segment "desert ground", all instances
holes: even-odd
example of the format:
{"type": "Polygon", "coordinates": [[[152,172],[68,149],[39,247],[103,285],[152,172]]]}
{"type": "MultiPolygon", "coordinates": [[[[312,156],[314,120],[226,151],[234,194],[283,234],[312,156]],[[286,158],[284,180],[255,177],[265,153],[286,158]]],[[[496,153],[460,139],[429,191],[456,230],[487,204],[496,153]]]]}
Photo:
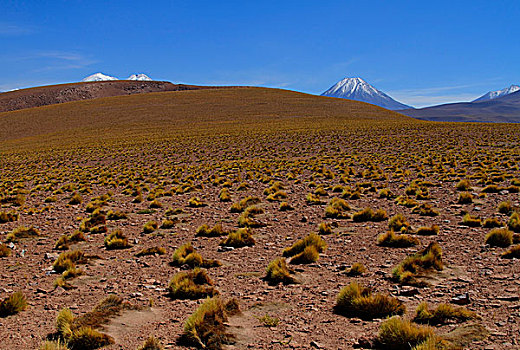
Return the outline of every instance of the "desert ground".
{"type": "Polygon", "coordinates": [[[0,259],[0,349],[59,349],[64,342],[71,349],[137,349],[151,336],[158,344],[141,349],[223,348],[228,349],[515,349],[520,347],[520,274],[519,255],[520,124],[442,123],[420,121],[364,103],[261,87],[160,92],[100,98],[0,113],[0,229],[3,255],[0,259]],[[186,320],[213,302],[216,312],[190,328],[186,320]]]}

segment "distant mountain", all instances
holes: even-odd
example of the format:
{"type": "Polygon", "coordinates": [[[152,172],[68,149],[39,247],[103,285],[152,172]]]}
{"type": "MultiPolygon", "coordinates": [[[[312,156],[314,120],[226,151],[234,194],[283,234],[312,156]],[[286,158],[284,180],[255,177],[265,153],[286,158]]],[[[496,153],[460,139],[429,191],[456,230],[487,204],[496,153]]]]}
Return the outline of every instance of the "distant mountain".
{"type": "Polygon", "coordinates": [[[435,121],[468,122],[499,122],[520,123],[520,90],[500,97],[486,100],[479,100],[472,102],[446,104],[442,105],[418,109],[401,110],[400,113],[420,119],[435,121]]]}
{"type": "Polygon", "coordinates": [[[365,102],[379,106],[387,109],[394,110],[408,109],[412,108],[393,99],[383,92],[377,89],[360,78],[345,78],[334,85],[321,95],[324,96],[342,98],[365,102]]]}
{"type": "Polygon", "coordinates": [[[501,97],[516,92],[520,90],[520,86],[516,85],[512,85],[509,87],[507,87],[501,90],[493,91],[491,91],[473,101],[473,102],[484,101],[485,101],[501,97]]]}
{"type": "Polygon", "coordinates": [[[142,81],[152,81],[152,79],[146,75],[142,73],[140,74],[132,74],[129,78],[128,76],[127,80],[142,81]]]}
{"type": "Polygon", "coordinates": [[[110,81],[119,80],[118,78],[106,75],[102,73],[95,73],[83,79],[82,82],[86,82],[103,81],[110,81]]]}

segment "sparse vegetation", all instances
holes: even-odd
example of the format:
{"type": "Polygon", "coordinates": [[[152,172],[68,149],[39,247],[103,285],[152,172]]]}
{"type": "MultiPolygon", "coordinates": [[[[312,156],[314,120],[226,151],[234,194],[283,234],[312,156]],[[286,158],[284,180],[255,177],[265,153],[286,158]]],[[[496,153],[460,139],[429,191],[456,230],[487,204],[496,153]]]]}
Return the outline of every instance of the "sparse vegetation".
{"type": "Polygon", "coordinates": [[[173,265],[178,266],[187,265],[191,267],[206,267],[208,268],[213,267],[217,267],[221,265],[219,261],[211,259],[205,259],[199,254],[196,251],[190,243],[186,243],[180,247],[173,252],[172,263],[173,265]]]}
{"type": "Polygon", "coordinates": [[[416,234],[419,235],[425,236],[436,235],[439,233],[439,226],[434,224],[435,225],[429,226],[423,226],[418,228],[416,234]]]}
{"type": "Polygon", "coordinates": [[[222,345],[230,343],[233,339],[232,335],[226,332],[226,328],[225,324],[228,319],[228,315],[226,311],[226,307],[221,299],[217,296],[207,299],[197,309],[185,322],[183,336],[184,340],[189,344],[205,349],[220,349],[222,345]]]}
{"type": "Polygon", "coordinates": [[[156,246],[154,247],[146,248],[142,250],[136,254],[136,257],[140,257],[150,255],[163,255],[166,253],[166,249],[162,247],[158,247],[156,246]]]}
{"type": "Polygon", "coordinates": [[[421,250],[415,254],[408,257],[404,260],[392,271],[393,277],[395,280],[403,284],[423,284],[418,280],[418,276],[431,270],[443,270],[442,256],[442,252],[441,248],[437,242],[432,242],[425,249],[421,250]]]}
{"type": "Polygon", "coordinates": [[[513,242],[513,232],[505,228],[495,228],[488,233],[485,238],[485,243],[491,246],[500,247],[509,247],[513,242]]]}
{"type": "Polygon", "coordinates": [[[297,283],[297,280],[292,275],[292,271],[288,267],[285,258],[277,258],[270,262],[267,268],[266,273],[265,280],[272,284],[279,284],[277,283],[290,284],[297,283]]]}
{"type": "Polygon", "coordinates": [[[385,210],[379,209],[375,211],[374,211],[370,208],[366,208],[353,214],[352,217],[353,221],[356,222],[374,221],[375,222],[387,220],[388,216],[385,210]]]}
{"type": "Polygon", "coordinates": [[[354,263],[352,266],[345,271],[348,276],[359,276],[366,272],[367,271],[365,266],[363,264],[359,263],[354,263]]]}
{"type": "Polygon", "coordinates": [[[220,245],[238,248],[246,246],[252,246],[255,244],[255,240],[252,234],[251,229],[247,228],[241,228],[235,231],[230,232],[226,238],[220,242],[220,245]]]}
{"type": "Polygon", "coordinates": [[[25,295],[21,292],[15,292],[2,300],[0,303],[0,317],[5,317],[16,314],[23,311],[27,308],[27,301],[25,295]]]}
{"type": "Polygon", "coordinates": [[[181,272],[175,275],[168,285],[169,296],[174,299],[198,299],[216,295],[219,292],[213,287],[213,283],[204,269],[196,268],[194,270],[186,272],[181,272]]]}
{"type": "Polygon", "coordinates": [[[221,223],[217,223],[211,228],[206,224],[203,225],[199,227],[196,231],[196,236],[211,237],[218,237],[226,234],[221,223]]]}
{"type": "Polygon", "coordinates": [[[105,247],[110,250],[111,249],[123,249],[131,247],[130,243],[129,243],[128,239],[121,229],[117,229],[113,231],[105,238],[104,243],[105,247]]]}
{"type": "Polygon", "coordinates": [[[413,236],[406,234],[397,234],[392,230],[390,230],[378,236],[377,240],[377,244],[382,246],[393,247],[409,247],[414,246],[420,243],[419,239],[413,236]]]}
{"type": "Polygon", "coordinates": [[[448,304],[443,303],[438,305],[436,309],[430,310],[428,306],[427,302],[423,302],[416,308],[416,315],[414,318],[414,322],[420,323],[424,323],[432,325],[445,324],[450,321],[462,322],[476,317],[476,314],[462,307],[455,307],[448,304]]]}
{"type": "Polygon", "coordinates": [[[350,317],[358,317],[364,319],[371,319],[403,314],[406,310],[404,304],[395,298],[379,294],[373,294],[370,289],[362,286],[356,282],[352,282],[341,290],[338,295],[335,307],[335,312],[342,315],[350,317]]]}
{"type": "Polygon", "coordinates": [[[409,321],[397,316],[395,316],[387,320],[381,324],[379,333],[377,338],[377,342],[380,348],[391,350],[410,350],[434,337],[434,333],[433,329],[427,326],[418,326],[409,321]]]}
{"type": "Polygon", "coordinates": [[[7,235],[6,240],[9,242],[15,242],[21,239],[39,237],[40,235],[40,231],[32,226],[28,228],[27,229],[25,226],[21,226],[15,229],[7,235]]]}

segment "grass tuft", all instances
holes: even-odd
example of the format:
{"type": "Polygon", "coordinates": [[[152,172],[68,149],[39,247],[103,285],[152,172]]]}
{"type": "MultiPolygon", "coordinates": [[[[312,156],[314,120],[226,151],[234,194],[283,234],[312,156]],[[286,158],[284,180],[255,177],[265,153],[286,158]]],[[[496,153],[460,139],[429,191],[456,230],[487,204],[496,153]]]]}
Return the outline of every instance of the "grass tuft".
{"type": "Polygon", "coordinates": [[[416,308],[416,315],[412,321],[419,323],[424,323],[432,325],[446,324],[450,321],[463,322],[476,317],[476,314],[462,307],[455,307],[448,304],[443,303],[438,305],[436,309],[430,310],[428,306],[427,302],[423,302],[416,308]]]}
{"type": "Polygon", "coordinates": [[[402,248],[414,246],[420,243],[419,239],[413,236],[406,234],[397,234],[392,230],[390,230],[378,236],[377,240],[377,244],[381,246],[402,248]]]}
{"type": "Polygon", "coordinates": [[[402,315],[406,310],[405,305],[400,301],[393,297],[380,294],[372,294],[371,290],[362,286],[355,282],[353,282],[343,288],[342,288],[338,295],[334,309],[336,313],[349,317],[358,317],[367,320],[377,318],[381,318],[394,315],[402,315]]]}
{"type": "Polygon", "coordinates": [[[199,299],[204,297],[217,295],[218,291],[213,287],[213,283],[205,269],[195,268],[194,270],[186,272],[181,272],[175,275],[168,285],[168,295],[174,299],[199,299]]]}
{"type": "Polygon", "coordinates": [[[177,266],[187,265],[191,267],[204,267],[208,268],[221,266],[221,264],[218,260],[208,259],[203,259],[201,255],[193,248],[192,244],[188,242],[183,245],[174,251],[172,258],[172,265],[177,266]]]}
{"type": "Polygon", "coordinates": [[[266,270],[266,274],[265,279],[267,281],[271,284],[276,284],[280,283],[287,284],[292,284],[297,283],[296,279],[291,275],[292,271],[288,267],[285,258],[277,258],[270,262],[266,270]]]}
{"type": "Polygon", "coordinates": [[[509,247],[513,242],[513,232],[505,228],[495,228],[490,231],[485,237],[485,244],[496,247],[503,247],[501,248],[509,247]]]}
{"type": "Polygon", "coordinates": [[[417,279],[421,273],[422,274],[432,270],[443,270],[442,255],[442,250],[437,242],[432,242],[424,249],[413,255],[409,256],[398,265],[392,272],[394,280],[395,280],[403,284],[419,285],[423,284],[417,279]]]}
{"type": "Polygon", "coordinates": [[[255,244],[255,240],[253,236],[250,228],[241,228],[237,230],[229,233],[227,237],[220,242],[220,246],[227,246],[237,248],[248,246],[252,246],[255,244]]]}
{"type": "Polygon", "coordinates": [[[408,350],[434,337],[434,333],[433,329],[427,326],[420,326],[416,325],[411,322],[400,317],[392,317],[381,324],[379,333],[377,339],[378,347],[382,349],[397,350],[408,350]]]}
{"type": "Polygon", "coordinates": [[[0,303],[0,317],[5,317],[16,314],[23,311],[27,308],[27,301],[25,295],[21,292],[16,292],[3,299],[0,303]]]}

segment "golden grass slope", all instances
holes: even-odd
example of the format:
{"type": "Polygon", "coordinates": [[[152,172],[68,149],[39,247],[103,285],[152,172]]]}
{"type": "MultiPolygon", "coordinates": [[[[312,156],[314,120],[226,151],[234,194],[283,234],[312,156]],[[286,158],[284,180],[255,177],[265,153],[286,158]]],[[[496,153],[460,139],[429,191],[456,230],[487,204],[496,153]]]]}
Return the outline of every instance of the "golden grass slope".
{"type": "Polygon", "coordinates": [[[59,143],[82,143],[87,140],[99,140],[111,136],[122,139],[131,139],[137,137],[152,137],[185,134],[186,130],[211,133],[218,129],[228,133],[240,126],[241,130],[256,130],[261,123],[263,128],[297,129],[306,128],[317,128],[321,126],[337,127],[353,121],[383,120],[390,121],[413,121],[413,119],[372,105],[353,101],[315,96],[290,91],[264,88],[223,88],[217,89],[184,91],[101,98],[93,100],[73,102],[9,112],[0,113],[0,140],[1,144],[25,143],[43,137],[46,141],[59,139],[59,143]],[[196,131],[192,128],[196,124],[196,131]]]}

